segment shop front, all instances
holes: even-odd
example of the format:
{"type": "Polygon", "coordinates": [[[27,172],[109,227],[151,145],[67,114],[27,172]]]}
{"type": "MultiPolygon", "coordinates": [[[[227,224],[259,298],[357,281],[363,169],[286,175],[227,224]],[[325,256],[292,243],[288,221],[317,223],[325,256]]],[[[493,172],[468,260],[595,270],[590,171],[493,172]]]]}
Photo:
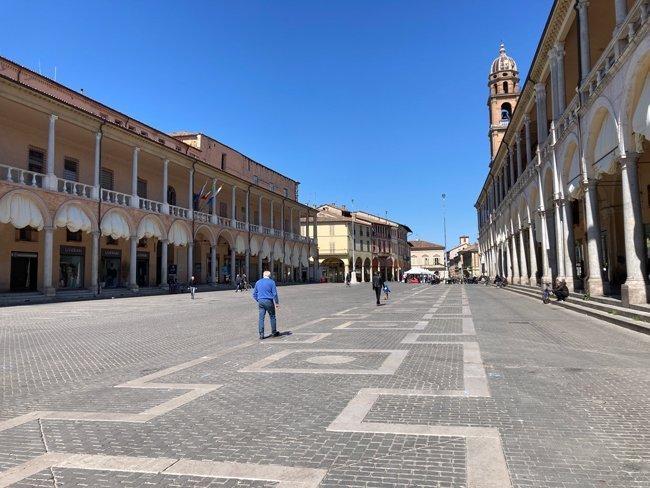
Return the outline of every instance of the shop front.
{"type": "Polygon", "coordinates": [[[121,250],[115,249],[101,249],[101,268],[102,272],[101,276],[102,288],[116,288],[121,286],[120,280],[121,272],[121,250]]]}
{"type": "Polygon", "coordinates": [[[59,272],[58,289],[78,289],[84,287],[85,247],[69,246],[60,246],[59,272]]]}
{"type": "Polygon", "coordinates": [[[37,290],[38,262],[38,253],[32,252],[21,252],[15,251],[11,253],[10,292],[28,292],[37,290]]]}

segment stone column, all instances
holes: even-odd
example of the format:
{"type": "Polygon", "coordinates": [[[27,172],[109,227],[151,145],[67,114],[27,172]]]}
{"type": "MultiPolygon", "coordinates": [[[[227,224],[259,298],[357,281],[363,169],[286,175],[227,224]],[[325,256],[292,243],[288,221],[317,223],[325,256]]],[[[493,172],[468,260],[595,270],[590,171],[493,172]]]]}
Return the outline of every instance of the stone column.
{"type": "Polygon", "coordinates": [[[216,225],[218,224],[217,205],[217,197],[216,193],[217,189],[217,178],[212,178],[211,195],[211,220],[210,218],[212,224],[216,225]]]}
{"type": "Polygon", "coordinates": [[[564,257],[565,271],[565,276],[567,287],[571,290],[575,290],[574,279],[574,270],[575,250],[572,214],[570,207],[570,201],[562,200],[560,209],[563,226],[563,234],[565,237],[565,243],[564,247],[565,253],[564,257]]]}
{"type": "MultiPolygon", "coordinates": [[[[188,268],[187,277],[187,282],[189,282],[191,278],[194,274],[194,259],[193,255],[194,251],[194,242],[192,239],[187,245],[187,270],[188,268]]],[[[199,277],[196,277],[198,282],[199,277]]]]}
{"type": "Polygon", "coordinates": [[[236,185],[233,185],[232,191],[231,208],[231,226],[236,229],[236,214],[237,216],[236,207],[236,185]]]}
{"type": "Polygon", "coordinates": [[[615,9],[616,27],[618,30],[623,23],[627,15],[627,0],[615,0],[615,9]]]}
{"type": "Polygon", "coordinates": [[[161,273],[160,286],[163,288],[167,287],[168,275],[168,246],[169,242],[168,239],[161,239],[161,273]]]}
{"type": "Polygon", "coordinates": [[[55,124],[58,116],[52,114],[49,116],[48,141],[46,163],[46,179],[45,188],[51,190],[56,190],[56,178],[54,174],[55,156],[55,124]]]}
{"type": "Polygon", "coordinates": [[[236,252],[234,247],[231,247],[231,283],[234,284],[235,282],[235,278],[237,273],[236,266],[236,252]]]}
{"type": "Polygon", "coordinates": [[[211,263],[210,270],[211,282],[210,284],[214,286],[218,283],[217,270],[217,245],[213,243],[210,247],[211,263]]]}
{"type": "Polygon", "coordinates": [[[554,217],[555,239],[555,253],[557,265],[557,270],[558,276],[564,279],[566,278],[565,254],[565,237],[563,223],[561,219],[561,214],[563,206],[563,200],[559,197],[554,200],[554,217]]]}
{"type": "Polygon", "coordinates": [[[190,168],[189,172],[188,191],[188,218],[193,219],[194,201],[194,197],[193,193],[194,191],[194,170],[190,168]]]}
{"type": "Polygon", "coordinates": [[[275,266],[274,261],[275,261],[274,257],[274,253],[272,249],[269,255],[269,271],[271,272],[273,280],[277,280],[277,276],[273,276],[275,275],[275,270],[274,272],[275,266]]]}
{"type": "Polygon", "coordinates": [[[519,266],[518,250],[517,249],[516,235],[513,230],[511,236],[512,259],[513,275],[512,279],[513,283],[521,284],[521,272],[519,266]]]}
{"type": "Polygon", "coordinates": [[[504,187],[503,198],[507,195],[508,191],[511,187],[512,183],[511,179],[509,177],[508,167],[509,165],[507,161],[504,164],[503,170],[504,176],[504,187]]]}
{"type": "MultiPolygon", "coordinates": [[[[508,152],[509,158],[509,163],[510,175],[509,173],[510,179],[510,187],[511,189],[514,185],[516,181],[515,174],[514,156],[514,152],[513,150],[509,148],[508,152]]],[[[519,177],[520,174],[516,176],[519,177]]]]}
{"type": "Polygon", "coordinates": [[[519,251],[520,275],[520,284],[530,284],[528,274],[526,258],[524,242],[524,230],[519,221],[519,251]]]}
{"type": "Polygon", "coordinates": [[[292,235],[293,237],[294,231],[294,216],[293,207],[290,207],[290,216],[289,227],[289,231],[292,235]]]}
{"type": "Polygon", "coordinates": [[[284,240],[285,226],[285,217],[284,200],[283,203],[281,207],[281,226],[282,236],[284,240]]]}
{"type": "Polygon", "coordinates": [[[646,273],[644,231],[642,223],[641,207],[639,195],[638,170],[638,154],[627,153],[620,160],[622,181],[623,220],[627,276],[626,282],[621,286],[622,305],[627,306],[634,304],[647,304],[647,299],[645,279],[646,273]]]}
{"type": "Polygon", "coordinates": [[[271,229],[275,229],[274,214],[274,203],[272,199],[271,198],[269,202],[270,204],[270,225],[271,229]]]}
{"type": "Polygon", "coordinates": [[[245,252],[245,271],[244,271],[248,279],[250,280],[250,251],[248,248],[245,252]]]}
{"type": "Polygon", "coordinates": [[[557,76],[556,80],[557,86],[557,102],[558,118],[563,116],[566,105],[566,94],[565,85],[566,81],[564,78],[564,42],[555,42],[555,65],[557,69],[557,76]]]}
{"type": "Polygon", "coordinates": [[[530,286],[537,286],[537,277],[538,269],[537,265],[536,246],[535,234],[533,224],[531,220],[528,227],[529,233],[529,246],[530,268],[530,277],[529,282],[530,286]]]}
{"type": "Polygon", "coordinates": [[[537,83],[535,86],[535,94],[537,114],[538,145],[541,145],[545,142],[548,135],[546,104],[546,87],[544,83],[537,83]]]}
{"type": "MultiPolygon", "coordinates": [[[[552,280],[549,264],[549,259],[548,254],[550,249],[544,200],[544,196],[541,178],[541,173],[538,169],[537,175],[538,179],[539,203],[540,203],[538,212],[540,219],[542,242],[542,284],[549,282],[552,280]]],[[[540,156],[538,150],[538,161],[540,156]]]]}
{"type": "Polygon", "coordinates": [[[261,279],[263,275],[263,260],[260,253],[259,255],[258,253],[258,279],[261,279]]]}
{"type": "Polygon", "coordinates": [[[548,55],[550,67],[551,94],[552,121],[556,121],[560,116],[558,105],[558,99],[557,90],[558,86],[557,67],[557,59],[555,45],[549,49],[548,55]]]}
{"type": "Polygon", "coordinates": [[[91,233],[92,239],[92,246],[91,269],[91,283],[90,288],[94,293],[96,295],[100,293],[98,281],[99,271],[99,245],[100,231],[94,231],[91,233]]]}
{"type": "Polygon", "coordinates": [[[139,208],[139,198],[137,192],[138,168],[138,159],[139,147],[135,146],[133,149],[132,164],[132,184],[131,203],[131,207],[135,208],[139,208]]]}
{"type": "Polygon", "coordinates": [[[587,13],[589,4],[589,0],[577,0],[577,6],[579,21],[579,27],[580,69],[580,78],[582,82],[589,74],[591,67],[589,37],[589,29],[587,13]]]}
{"type": "Polygon", "coordinates": [[[588,273],[585,282],[585,290],[594,296],[603,296],[603,290],[602,273],[600,265],[600,228],[597,199],[596,182],[590,179],[584,186],[585,218],[587,233],[588,273]]]}
{"type": "Polygon", "coordinates": [[[526,156],[526,166],[528,167],[532,160],[532,146],[530,130],[530,124],[531,120],[529,115],[527,112],[524,116],[525,132],[526,156]]]}
{"type": "Polygon", "coordinates": [[[102,135],[101,131],[96,133],[94,164],[94,168],[93,189],[92,194],[93,198],[98,199],[100,198],[100,171],[101,145],[102,135]]]}
{"type": "MultiPolygon", "coordinates": [[[[257,225],[261,227],[262,225],[262,195],[260,194],[258,198],[258,220],[256,223],[257,225]]],[[[261,233],[261,228],[259,230],[261,233]]],[[[260,273],[260,277],[261,279],[261,275],[260,273]]]]}
{"type": "MultiPolygon", "coordinates": [[[[245,196],[245,210],[246,214],[245,215],[246,228],[248,231],[250,224],[250,190],[247,190],[245,196]]],[[[246,272],[246,273],[248,277],[248,272],[246,272]]]]}
{"type": "Polygon", "coordinates": [[[505,273],[508,278],[508,280],[512,282],[513,278],[513,270],[512,257],[510,248],[508,244],[508,236],[506,235],[503,243],[505,255],[505,269],[506,267],[505,273]]]}
{"type": "Polygon", "coordinates": [[[521,177],[523,170],[522,160],[521,141],[520,132],[517,132],[515,136],[516,151],[517,159],[517,167],[518,177],[521,177]]]}
{"type": "Polygon", "coordinates": [[[56,291],[53,285],[53,240],[54,227],[44,227],[44,245],[43,252],[44,256],[43,273],[43,291],[45,296],[50,297],[55,295],[56,291]]]}
{"type": "Polygon", "coordinates": [[[162,210],[164,214],[169,215],[168,189],[168,182],[169,159],[163,159],[162,197],[162,210]]]}
{"type": "Polygon", "coordinates": [[[137,253],[137,248],[138,240],[136,235],[130,235],[130,245],[129,278],[129,289],[132,291],[138,291],[139,288],[137,284],[136,275],[137,253]]]}

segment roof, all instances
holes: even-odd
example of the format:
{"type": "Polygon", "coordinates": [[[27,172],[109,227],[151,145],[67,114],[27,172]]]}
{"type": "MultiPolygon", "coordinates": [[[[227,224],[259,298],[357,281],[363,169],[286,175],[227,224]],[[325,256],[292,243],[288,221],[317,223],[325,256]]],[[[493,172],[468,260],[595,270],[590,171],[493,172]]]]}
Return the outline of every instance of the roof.
{"type": "Polygon", "coordinates": [[[426,250],[437,250],[435,249],[443,250],[446,248],[442,245],[437,244],[422,240],[414,240],[412,241],[408,241],[414,250],[419,250],[417,249],[426,250]]]}

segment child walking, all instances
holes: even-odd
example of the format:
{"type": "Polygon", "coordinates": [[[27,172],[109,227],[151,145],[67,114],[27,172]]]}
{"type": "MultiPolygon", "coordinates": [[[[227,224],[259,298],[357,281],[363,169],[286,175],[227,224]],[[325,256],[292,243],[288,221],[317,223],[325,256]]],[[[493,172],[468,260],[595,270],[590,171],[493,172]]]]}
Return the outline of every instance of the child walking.
{"type": "Polygon", "coordinates": [[[386,282],[384,282],[383,289],[383,291],[385,295],[384,299],[388,301],[389,295],[391,292],[386,282]]]}

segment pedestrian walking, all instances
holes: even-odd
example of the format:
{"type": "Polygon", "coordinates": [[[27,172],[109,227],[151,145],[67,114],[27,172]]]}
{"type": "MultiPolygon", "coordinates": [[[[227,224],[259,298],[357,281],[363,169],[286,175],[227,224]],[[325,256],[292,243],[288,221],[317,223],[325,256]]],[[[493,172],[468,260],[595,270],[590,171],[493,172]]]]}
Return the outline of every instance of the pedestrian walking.
{"type": "Polygon", "coordinates": [[[389,296],[389,295],[391,292],[391,291],[386,283],[383,284],[383,288],[384,296],[385,294],[384,300],[388,300],[389,296]]]}
{"type": "Polygon", "coordinates": [[[252,295],[258,304],[258,309],[259,313],[258,324],[259,339],[264,339],[265,317],[269,313],[271,329],[271,337],[276,337],[281,334],[277,331],[276,320],[276,312],[279,307],[279,300],[275,282],[271,278],[271,271],[264,271],[262,279],[256,282],[252,295]]]}
{"type": "Polygon", "coordinates": [[[191,295],[191,299],[193,299],[195,298],[196,286],[196,281],[195,276],[192,276],[189,282],[189,290],[191,295]]]}
{"type": "Polygon", "coordinates": [[[346,286],[350,286],[351,278],[351,274],[352,273],[348,272],[345,277],[345,282],[346,286]]]}
{"type": "Polygon", "coordinates": [[[374,292],[375,290],[376,298],[376,305],[380,305],[380,298],[381,292],[383,288],[384,282],[382,275],[377,271],[373,272],[372,285],[374,292]]]}
{"type": "Polygon", "coordinates": [[[249,287],[248,278],[247,280],[247,275],[244,273],[242,276],[242,286],[243,290],[241,291],[247,291],[249,287]]]}
{"type": "Polygon", "coordinates": [[[236,288],[235,292],[242,291],[242,278],[240,274],[237,274],[235,280],[236,288]]]}

